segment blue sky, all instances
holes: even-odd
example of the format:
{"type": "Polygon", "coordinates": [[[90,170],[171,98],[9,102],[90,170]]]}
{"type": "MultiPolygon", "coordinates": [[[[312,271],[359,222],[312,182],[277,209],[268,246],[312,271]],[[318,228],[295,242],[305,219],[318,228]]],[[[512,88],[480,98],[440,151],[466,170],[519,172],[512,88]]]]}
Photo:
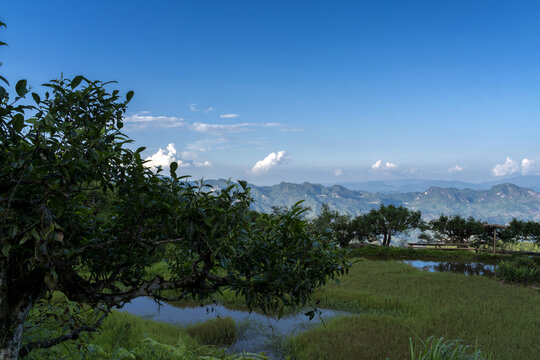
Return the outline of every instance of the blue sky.
{"type": "Polygon", "coordinates": [[[134,147],[147,146],[145,155],[157,163],[178,160],[184,173],[197,177],[246,179],[256,184],[270,184],[285,181],[338,182],[411,178],[481,181],[524,174],[538,174],[540,162],[540,27],[538,2],[456,1],[199,1],[10,1],[0,3],[0,19],[9,26],[0,36],[10,46],[0,49],[1,73],[12,81],[25,77],[35,87],[52,78],[82,74],[93,79],[118,81],[118,89],[136,91],[126,121],[126,131],[135,141],[134,147]]]}

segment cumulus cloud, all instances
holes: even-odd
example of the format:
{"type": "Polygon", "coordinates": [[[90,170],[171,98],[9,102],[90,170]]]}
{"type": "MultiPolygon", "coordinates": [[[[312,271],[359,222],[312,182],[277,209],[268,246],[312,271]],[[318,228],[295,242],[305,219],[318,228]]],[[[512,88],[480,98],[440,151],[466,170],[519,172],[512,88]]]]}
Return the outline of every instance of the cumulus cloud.
{"type": "Polygon", "coordinates": [[[174,144],[170,143],[165,150],[160,148],[158,151],[145,159],[147,161],[144,165],[156,171],[158,167],[164,168],[168,168],[171,162],[177,162],[179,167],[189,167],[193,166],[198,167],[209,167],[213,165],[210,161],[199,162],[195,162],[191,160],[182,159],[176,158],[177,151],[174,144]]]}
{"type": "Polygon", "coordinates": [[[520,170],[518,163],[517,163],[509,157],[506,157],[506,159],[504,163],[495,165],[495,166],[492,170],[493,175],[498,176],[502,176],[514,174],[520,170]]]}
{"type": "Polygon", "coordinates": [[[222,114],[221,113],[220,118],[235,118],[239,117],[239,114],[231,113],[227,113],[229,114],[222,114]]]}
{"type": "Polygon", "coordinates": [[[521,164],[521,173],[524,175],[528,175],[532,173],[534,173],[538,170],[536,164],[534,160],[529,160],[531,159],[523,158],[521,164]]]}
{"type": "Polygon", "coordinates": [[[448,169],[448,173],[452,174],[453,173],[458,173],[463,172],[464,168],[464,167],[458,165],[454,165],[456,166],[451,167],[448,169]]]}
{"type": "Polygon", "coordinates": [[[176,156],[177,152],[173,143],[169,143],[165,151],[160,148],[157,152],[150,156],[145,159],[147,161],[145,165],[151,168],[156,169],[160,167],[164,168],[169,166],[171,162],[177,161],[176,156]]]}
{"type": "Polygon", "coordinates": [[[290,159],[290,155],[282,150],[283,151],[273,152],[267,155],[263,160],[257,161],[249,173],[256,174],[263,173],[268,171],[272,168],[276,166],[280,165],[286,162],[290,159]]]}
{"type": "Polygon", "coordinates": [[[383,164],[382,160],[377,160],[374,164],[370,165],[373,170],[391,170],[397,168],[398,166],[397,164],[389,162],[387,162],[383,164]]]}

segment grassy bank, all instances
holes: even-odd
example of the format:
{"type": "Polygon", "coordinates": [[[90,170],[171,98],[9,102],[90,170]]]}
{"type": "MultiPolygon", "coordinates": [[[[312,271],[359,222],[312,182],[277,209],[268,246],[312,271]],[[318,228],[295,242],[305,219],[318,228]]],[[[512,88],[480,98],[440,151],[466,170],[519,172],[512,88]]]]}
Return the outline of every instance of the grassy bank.
{"type": "Polygon", "coordinates": [[[492,352],[494,359],[540,359],[540,344],[537,340],[540,335],[540,297],[538,293],[526,288],[510,285],[503,285],[487,278],[466,276],[450,273],[429,273],[420,271],[400,262],[365,260],[355,264],[349,275],[341,278],[341,285],[330,284],[315,295],[320,307],[332,308],[351,311],[357,315],[335,319],[329,322],[325,328],[320,328],[303,333],[292,340],[291,350],[295,359],[383,359],[387,357],[393,360],[410,358],[409,349],[409,337],[425,339],[431,336],[462,340],[469,344],[476,344],[485,351],[492,352]]]}
{"type": "MultiPolygon", "coordinates": [[[[80,342],[67,342],[49,349],[32,352],[26,359],[33,360],[47,360],[58,359],[73,360],[77,359],[94,360],[100,359],[118,360],[122,359],[141,360],[192,360],[204,358],[208,360],[215,359],[242,359],[242,356],[229,356],[217,346],[225,346],[235,341],[235,322],[229,318],[208,321],[185,328],[145,319],[124,312],[114,311],[104,322],[99,333],[85,336],[80,342]]],[[[254,359],[258,357],[249,357],[254,359]]]]}
{"type": "Polygon", "coordinates": [[[483,252],[479,253],[460,250],[448,250],[426,249],[395,247],[386,247],[373,245],[354,249],[351,250],[351,257],[357,257],[380,258],[413,259],[424,260],[451,260],[474,261],[496,262],[509,257],[509,255],[503,254],[495,254],[483,252]]]}

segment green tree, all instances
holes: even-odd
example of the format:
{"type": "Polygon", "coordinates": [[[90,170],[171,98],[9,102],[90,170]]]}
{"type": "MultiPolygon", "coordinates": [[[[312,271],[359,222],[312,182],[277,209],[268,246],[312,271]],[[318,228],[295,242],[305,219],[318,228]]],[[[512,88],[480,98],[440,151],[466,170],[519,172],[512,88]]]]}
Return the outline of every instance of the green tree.
{"type": "Polygon", "coordinates": [[[509,224],[506,228],[500,230],[500,231],[497,237],[503,241],[511,242],[522,241],[530,241],[538,243],[540,242],[540,223],[532,221],[528,221],[520,220],[514,218],[509,224]]]}
{"type": "Polygon", "coordinates": [[[268,311],[306,303],[316,287],[321,286],[331,277],[345,273],[348,267],[345,255],[331,244],[318,241],[309,235],[302,214],[305,210],[298,204],[282,214],[254,216],[249,207],[252,201],[245,181],[217,192],[210,192],[201,184],[193,185],[177,173],[178,165],[171,162],[168,176],[148,170],[141,157],[142,147],[134,151],[128,147],[131,141],[122,131],[124,113],[133,93],[129,91],[123,100],[117,90],[109,91],[107,84],[78,77],[53,81],[44,85],[49,90],[43,94],[31,93],[25,80],[19,81],[15,87],[16,96],[12,97],[4,86],[0,86],[0,359],[17,359],[36,349],[50,347],[67,340],[76,339],[84,332],[94,330],[112,308],[140,296],[149,296],[159,299],[193,297],[202,298],[225,287],[245,297],[247,305],[268,311]],[[24,323],[31,309],[37,304],[50,298],[53,293],[61,293],[70,301],[96,309],[99,314],[93,323],[69,327],[63,333],[21,344],[24,323]],[[148,268],[165,260],[171,277],[152,276],[148,268]]]}
{"type": "Polygon", "coordinates": [[[336,210],[331,210],[327,204],[322,204],[319,216],[312,220],[310,224],[310,230],[313,235],[327,242],[331,242],[338,243],[341,247],[346,248],[355,235],[352,225],[351,215],[346,214],[341,214],[336,210]]]}
{"type": "Polygon", "coordinates": [[[444,242],[463,243],[470,241],[473,239],[477,240],[485,240],[486,236],[488,236],[485,231],[481,222],[471,217],[466,219],[458,215],[450,217],[442,215],[439,218],[431,220],[427,225],[425,230],[432,232],[434,237],[439,240],[444,242]]]}
{"type": "Polygon", "coordinates": [[[421,211],[412,211],[402,206],[397,207],[393,205],[381,205],[379,209],[373,209],[366,215],[364,222],[372,232],[374,237],[382,237],[382,246],[390,246],[392,236],[399,234],[418,227],[421,222],[421,211]]]}

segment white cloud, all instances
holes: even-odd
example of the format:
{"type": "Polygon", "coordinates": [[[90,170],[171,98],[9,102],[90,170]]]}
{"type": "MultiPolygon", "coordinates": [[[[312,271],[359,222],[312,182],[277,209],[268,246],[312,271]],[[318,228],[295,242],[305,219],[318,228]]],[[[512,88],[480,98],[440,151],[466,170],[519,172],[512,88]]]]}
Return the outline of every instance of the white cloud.
{"type": "Polygon", "coordinates": [[[524,175],[528,175],[532,173],[534,173],[538,170],[536,164],[534,160],[529,160],[531,159],[523,158],[521,164],[521,173],[524,175]]]}
{"type": "Polygon", "coordinates": [[[282,164],[289,160],[290,155],[284,151],[279,151],[277,152],[273,152],[269,154],[262,160],[258,161],[253,167],[250,172],[253,174],[257,174],[266,172],[270,170],[270,169],[274,167],[282,164]]]}
{"type": "Polygon", "coordinates": [[[334,175],[337,177],[341,176],[342,174],[343,176],[343,171],[341,169],[337,169],[334,171],[334,175]]]}
{"type": "Polygon", "coordinates": [[[143,129],[151,126],[152,127],[166,128],[183,127],[187,125],[185,119],[179,117],[157,116],[153,116],[146,112],[140,112],[133,115],[130,115],[124,118],[124,122],[126,123],[126,126],[134,130],[143,129]]]}
{"type": "Polygon", "coordinates": [[[160,167],[164,168],[169,166],[171,162],[177,161],[175,156],[177,152],[173,143],[168,144],[166,151],[160,148],[156,153],[146,158],[145,166],[149,167],[153,169],[160,167]]]}
{"type": "MultiPolygon", "coordinates": [[[[169,128],[184,127],[196,132],[207,133],[219,136],[228,133],[235,133],[239,132],[250,131],[256,128],[275,128],[280,131],[285,132],[299,132],[304,130],[291,128],[288,125],[277,122],[258,123],[250,122],[231,124],[213,124],[196,122],[192,123],[187,122],[185,118],[168,116],[155,116],[146,111],[142,111],[124,118],[124,122],[129,130],[136,130],[145,129],[149,127],[156,128],[169,128]]],[[[196,104],[191,104],[192,111],[199,111],[194,106],[196,104]]],[[[207,112],[214,110],[210,107],[204,111],[207,112]]],[[[237,114],[227,114],[226,117],[233,118],[228,115],[239,115],[237,114]]]]}
{"type": "Polygon", "coordinates": [[[213,164],[212,163],[208,161],[204,161],[203,163],[199,162],[193,163],[196,165],[194,166],[201,167],[211,167],[213,164]]]}
{"type": "Polygon", "coordinates": [[[235,118],[239,117],[239,114],[231,113],[227,114],[222,114],[221,113],[220,118],[235,118]]]}
{"type": "Polygon", "coordinates": [[[390,170],[395,169],[399,166],[397,164],[389,162],[385,162],[387,163],[383,164],[382,160],[378,160],[373,164],[372,163],[371,168],[375,170],[390,170]]]}
{"type": "Polygon", "coordinates": [[[193,166],[198,167],[209,167],[213,165],[210,161],[199,162],[195,162],[191,160],[183,159],[176,158],[177,152],[174,143],[169,143],[165,151],[160,148],[157,152],[150,156],[145,159],[147,161],[144,165],[156,171],[158,167],[167,168],[169,167],[171,162],[177,162],[179,167],[189,167],[193,166]]]}
{"type": "Polygon", "coordinates": [[[456,166],[451,167],[446,171],[451,174],[453,173],[456,173],[463,172],[464,168],[464,167],[458,165],[454,165],[456,166]]]}
{"type": "Polygon", "coordinates": [[[196,132],[207,133],[218,135],[225,133],[229,133],[247,131],[250,127],[257,126],[257,124],[249,123],[227,124],[212,124],[196,122],[190,125],[190,129],[196,132]]]}
{"type": "Polygon", "coordinates": [[[214,108],[212,107],[210,107],[206,109],[203,111],[206,113],[208,113],[214,110],[214,108]]]}
{"type": "Polygon", "coordinates": [[[190,111],[195,112],[200,110],[195,106],[198,104],[191,104],[189,105],[190,111]]]}
{"type": "Polygon", "coordinates": [[[513,160],[509,157],[506,157],[505,163],[503,164],[497,164],[492,170],[493,175],[497,176],[501,176],[510,175],[515,173],[519,171],[519,165],[513,160]]]}
{"type": "Polygon", "coordinates": [[[502,176],[514,174],[520,171],[522,175],[539,174],[540,169],[534,160],[523,158],[520,164],[509,157],[506,157],[505,163],[496,165],[492,170],[493,175],[498,176],[502,176]]]}

